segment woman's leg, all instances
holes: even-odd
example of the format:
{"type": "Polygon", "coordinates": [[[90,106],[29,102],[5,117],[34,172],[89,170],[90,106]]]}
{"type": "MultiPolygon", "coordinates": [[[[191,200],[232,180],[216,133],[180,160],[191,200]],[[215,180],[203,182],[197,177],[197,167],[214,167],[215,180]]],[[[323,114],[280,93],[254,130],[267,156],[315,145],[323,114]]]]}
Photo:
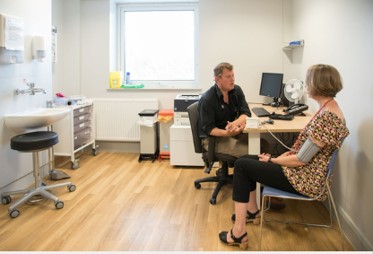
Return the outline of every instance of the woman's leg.
{"type": "MultiPolygon", "coordinates": [[[[235,202],[235,206],[236,220],[232,230],[234,236],[238,237],[244,234],[246,230],[246,217],[247,211],[254,212],[258,210],[258,207],[256,201],[256,182],[259,182],[263,184],[281,189],[290,192],[297,193],[283,173],[280,165],[271,163],[261,162],[258,160],[258,156],[247,155],[238,159],[235,164],[233,186],[233,199],[235,202]]],[[[234,242],[229,232],[227,236],[227,242],[234,242]]]]}
{"type": "Polygon", "coordinates": [[[289,182],[284,174],[281,166],[277,164],[264,162],[259,161],[257,155],[248,155],[238,159],[235,163],[234,173],[233,188],[233,200],[239,202],[247,203],[250,201],[254,202],[251,197],[252,193],[249,193],[256,189],[256,182],[259,182],[268,186],[270,186],[286,191],[299,194],[298,193],[289,182]]]}

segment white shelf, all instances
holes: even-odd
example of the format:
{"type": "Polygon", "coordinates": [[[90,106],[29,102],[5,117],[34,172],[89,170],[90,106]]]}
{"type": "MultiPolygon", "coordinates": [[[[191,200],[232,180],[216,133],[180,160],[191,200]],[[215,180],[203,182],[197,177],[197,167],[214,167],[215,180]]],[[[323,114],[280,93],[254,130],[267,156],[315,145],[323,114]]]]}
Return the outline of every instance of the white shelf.
{"type": "Polygon", "coordinates": [[[304,40],[299,40],[297,41],[289,42],[289,44],[283,47],[283,50],[288,51],[288,50],[292,50],[296,48],[303,47],[304,45],[304,40]]]}

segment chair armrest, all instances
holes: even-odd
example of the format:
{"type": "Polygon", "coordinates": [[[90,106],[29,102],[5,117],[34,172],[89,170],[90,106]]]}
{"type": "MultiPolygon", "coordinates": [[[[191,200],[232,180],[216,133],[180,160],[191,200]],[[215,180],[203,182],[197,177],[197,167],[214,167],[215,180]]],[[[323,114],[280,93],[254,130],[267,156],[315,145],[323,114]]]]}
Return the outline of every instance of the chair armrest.
{"type": "Polygon", "coordinates": [[[215,161],[215,137],[213,136],[209,136],[208,139],[208,151],[204,153],[206,154],[204,156],[205,166],[206,166],[204,171],[205,173],[209,174],[212,169],[212,167],[215,161]]]}
{"type": "Polygon", "coordinates": [[[209,136],[208,139],[208,150],[207,159],[209,163],[214,163],[215,161],[215,140],[216,140],[214,136],[209,136]]]}

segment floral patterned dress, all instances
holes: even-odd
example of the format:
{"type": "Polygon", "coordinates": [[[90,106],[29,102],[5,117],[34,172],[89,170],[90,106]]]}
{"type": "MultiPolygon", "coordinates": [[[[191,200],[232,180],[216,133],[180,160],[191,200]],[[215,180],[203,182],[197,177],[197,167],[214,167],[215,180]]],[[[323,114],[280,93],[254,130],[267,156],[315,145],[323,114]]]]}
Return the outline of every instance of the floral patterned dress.
{"type": "Polygon", "coordinates": [[[303,195],[322,201],[327,198],[327,191],[324,187],[326,178],[326,172],[327,166],[331,159],[335,149],[339,149],[342,143],[343,139],[349,135],[349,131],[344,120],[340,119],[336,114],[326,110],[324,110],[315,116],[300,133],[297,140],[293,145],[291,154],[296,154],[309,136],[326,144],[307,164],[297,167],[287,167],[283,166],[283,171],[288,180],[297,191],[303,195]]]}

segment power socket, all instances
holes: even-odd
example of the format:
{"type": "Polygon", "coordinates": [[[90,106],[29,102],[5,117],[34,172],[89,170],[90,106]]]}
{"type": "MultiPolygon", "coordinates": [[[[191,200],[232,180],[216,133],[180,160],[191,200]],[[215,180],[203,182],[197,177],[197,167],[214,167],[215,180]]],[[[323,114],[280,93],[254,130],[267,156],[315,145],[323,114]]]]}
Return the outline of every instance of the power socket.
{"type": "Polygon", "coordinates": [[[255,129],[259,128],[260,123],[259,118],[251,117],[252,118],[248,118],[250,117],[246,118],[246,128],[255,129]]]}

